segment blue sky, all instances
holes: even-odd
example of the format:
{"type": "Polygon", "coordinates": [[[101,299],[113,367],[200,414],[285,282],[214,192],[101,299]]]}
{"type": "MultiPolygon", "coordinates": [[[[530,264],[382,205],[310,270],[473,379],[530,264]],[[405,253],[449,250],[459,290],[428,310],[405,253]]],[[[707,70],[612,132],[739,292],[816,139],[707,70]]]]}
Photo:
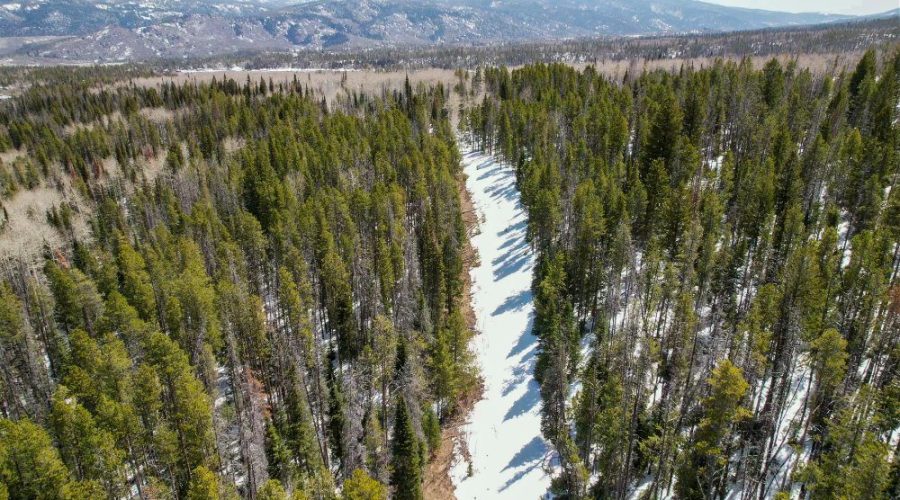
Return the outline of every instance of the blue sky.
{"type": "Polygon", "coordinates": [[[900,0],[704,0],[713,3],[725,5],[791,12],[823,12],[860,15],[878,13],[900,7],[900,0]]]}

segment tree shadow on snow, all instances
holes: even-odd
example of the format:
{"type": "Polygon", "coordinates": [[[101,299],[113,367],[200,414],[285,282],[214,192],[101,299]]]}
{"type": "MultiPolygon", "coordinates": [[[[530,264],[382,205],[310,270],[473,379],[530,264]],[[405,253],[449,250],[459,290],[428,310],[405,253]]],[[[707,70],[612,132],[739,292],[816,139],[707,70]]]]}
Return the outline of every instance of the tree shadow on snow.
{"type": "Polygon", "coordinates": [[[524,469],[519,471],[500,488],[500,492],[504,491],[535,469],[541,466],[542,461],[548,450],[546,444],[540,437],[536,436],[518,451],[504,469],[504,471],[524,467],[524,469]]]}
{"type": "Polygon", "coordinates": [[[532,377],[536,358],[536,352],[533,348],[537,339],[532,333],[534,318],[534,313],[529,313],[527,326],[522,330],[516,343],[508,354],[507,359],[527,351],[526,355],[520,360],[512,370],[512,377],[506,381],[502,392],[504,398],[517,388],[525,384],[525,392],[509,409],[504,417],[504,422],[532,410],[540,401],[540,387],[532,377]]]}
{"type": "Polygon", "coordinates": [[[510,225],[497,233],[501,237],[509,236],[502,246],[500,248],[508,246],[514,242],[519,241],[526,243],[525,236],[525,232],[527,228],[527,221],[523,215],[516,223],[510,225]]]}
{"type": "Polygon", "coordinates": [[[503,183],[496,183],[485,189],[485,193],[489,195],[494,200],[502,200],[513,201],[517,200],[519,195],[514,181],[503,183]]]}
{"type": "Polygon", "coordinates": [[[536,336],[534,336],[532,332],[534,321],[534,315],[532,311],[528,318],[528,323],[526,327],[519,337],[516,343],[507,355],[507,359],[511,358],[520,354],[533,345],[537,341],[536,336]]]}
{"type": "Polygon", "coordinates": [[[532,299],[532,293],[530,289],[525,289],[514,295],[507,297],[504,302],[493,311],[492,316],[498,316],[510,312],[519,311],[531,303],[532,299]]]}
{"type": "Polygon", "coordinates": [[[493,160],[491,159],[485,159],[487,160],[484,160],[476,166],[476,170],[481,170],[493,166],[498,164],[493,160]]]}
{"type": "Polygon", "coordinates": [[[540,392],[538,383],[529,377],[527,377],[527,390],[509,409],[504,417],[504,422],[512,419],[528,412],[540,403],[540,392]]]}
{"type": "Polygon", "coordinates": [[[499,232],[498,236],[508,238],[500,246],[504,253],[492,260],[494,280],[498,281],[510,275],[523,269],[526,264],[530,262],[530,257],[531,253],[524,236],[525,221],[521,221],[499,232]]]}
{"type": "Polygon", "coordinates": [[[493,261],[494,266],[493,275],[495,281],[499,281],[523,269],[525,265],[531,263],[530,254],[528,251],[514,253],[510,252],[505,255],[498,258],[493,261]]]}
{"type": "Polygon", "coordinates": [[[536,349],[530,349],[520,363],[512,369],[511,377],[505,381],[504,387],[502,393],[505,398],[508,395],[523,383],[529,383],[532,379],[536,358],[536,349]]]}
{"type": "Polygon", "coordinates": [[[498,250],[509,252],[513,252],[525,250],[529,248],[528,242],[524,237],[524,223],[517,224],[517,226],[522,225],[522,235],[516,234],[512,237],[507,238],[498,248],[498,250]]]}
{"type": "Polygon", "coordinates": [[[477,178],[478,181],[482,181],[487,179],[491,177],[499,175],[503,173],[502,167],[496,165],[496,167],[485,171],[485,172],[479,174],[477,178]]]}
{"type": "MultiPolygon", "coordinates": [[[[531,333],[534,318],[533,313],[529,315],[529,321],[527,326],[507,356],[508,359],[521,353],[525,353],[522,359],[512,368],[511,377],[505,380],[504,387],[502,393],[503,397],[507,396],[523,383],[528,384],[533,381],[533,373],[536,360],[536,337],[531,333]]],[[[535,389],[530,385],[527,385],[527,390],[535,389]]],[[[507,417],[511,416],[508,412],[507,417]]]]}

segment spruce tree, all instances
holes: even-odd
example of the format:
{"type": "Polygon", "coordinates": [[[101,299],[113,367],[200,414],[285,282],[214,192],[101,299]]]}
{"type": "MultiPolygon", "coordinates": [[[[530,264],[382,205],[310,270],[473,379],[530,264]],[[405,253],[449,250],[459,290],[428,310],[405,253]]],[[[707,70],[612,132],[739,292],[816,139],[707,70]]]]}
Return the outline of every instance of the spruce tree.
{"type": "Polygon", "coordinates": [[[741,371],[728,360],[723,360],[713,371],[709,380],[710,394],[704,401],[702,407],[702,417],[692,443],[678,470],[677,492],[681,498],[705,498],[721,495],[729,478],[721,472],[726,470],[732,445],[730,441],[734,425],[749,416],[749,411],[740,405],[749,386],[742,376],[741,371]]]}
{"type": "Polygon", "coordinates": [[[392,455],[391,466],[391,485],[393,489],[393,498],[400,500],[419,500],[423,498],[422,485],[422,472],[421,453],[419,441],[409,414],[406,402],[401,398],[396,404],[393,434],[391,448],[392,455]]]}

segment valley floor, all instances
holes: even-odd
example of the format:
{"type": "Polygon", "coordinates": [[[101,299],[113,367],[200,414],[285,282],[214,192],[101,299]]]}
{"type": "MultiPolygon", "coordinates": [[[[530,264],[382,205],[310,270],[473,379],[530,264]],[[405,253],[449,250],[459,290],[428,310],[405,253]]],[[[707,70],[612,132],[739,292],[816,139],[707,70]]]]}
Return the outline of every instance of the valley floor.
{"type": "Polygon", "coordinates": [[[462,431],[469,453],[462,453],[458,442],[457,462],[451,472],[458,499],[512,498],[519,499],[536,498],[546,493],[551,481],[547,471],[551,459],[550,449],[540,434],[540,388],[532,376],[538,340],[532,335],[533,309],[531,281],[534,258],[526,239],[526,216],[520,202],[512,169],[479,152],[463,149],[467,185],[478,213],[480,233],[471,238],[482,264],[471,271],[473,282],[473,304],[479,333],[474,342],[474,349],[484,383],[483,399],[476,403],[462,431]]]}

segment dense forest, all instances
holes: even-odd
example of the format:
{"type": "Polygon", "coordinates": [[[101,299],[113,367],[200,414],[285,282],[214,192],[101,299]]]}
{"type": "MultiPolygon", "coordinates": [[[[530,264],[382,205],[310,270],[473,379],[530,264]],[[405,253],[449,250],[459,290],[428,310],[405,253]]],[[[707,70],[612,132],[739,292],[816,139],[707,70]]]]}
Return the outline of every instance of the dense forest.
{"type": "Polygon", "coordinates": [[[475,375],[468,347],[470,332],[462,312],[465,234],[460,201],[460,159],[440,86],[412,88],[372,96],[349,92],[332,104],[298,82],[217,80],[210,83],[140,87],[111,81],[143,73],[126,68],[13,70],[3,73],[11,79],[24,72],[35,76],[24,92],[0,106],[0,197],[6,227],[17,194],[42,187],[72,195],[41,214],[64,243],[7,258],[0,268],[0,499],[191,498],[332,499],[422,498],[422,470],[441,439],[441,424],[456,411],[461,391],[472,386],[475,375]]]}
{"type": "Polygon", "coordinates": [[[725,498],[900,498],[900,224],[900,125],[900,52],[893,51],[869,51],[848,72],[821,74],[773,60],[757,71],[748,60],[628,75],[614,82],[589,67],[581,72],[562,64],[480,69],[470,83],[486,97],[466,112],[460,127],[476,146],[499,155],[513,167],[528,217],[528,240],[538,259],[533,279],[538,354],[534,374],[541,386],[542,433],[555,449],[553,492],[561,498],[725,498]]]}
{"type": "MultiPolygon", "coordinates": [[[[459,130],[450,125],[450,89],[436,83],[368,94],[344,88],[332,102],[306,81],[213,78],[208,82],[133,84],[170,68],[165,63],[108,67],[0,69],[0,84],[13,95],[0,105],[0,499],[421,499],[427,465],[478,384],[467,312],[467,231],[461,194],[464,183],[457,137],[507,162],[528,215],[528,245],[537,258],[532,287],[542,434],[554,450],[546,465],[558,498],[899,498],[900,492],[900,175],[900,51],[889,41],[897,26],[875,22],[804,29],[618,41],[578,40],[546,44],[363,52],[355,62],[376,67],[481,66],[477,71],[458,70],[459,130]],[[623,77],[561,64],[530,64],[512,71],[485,63],[575,59],[583,61],[782,53],[786,47],[813,53],[850,53],[875,44],[846,71],[840,63],[812,69],[775,59],[760,68],[750,58],[651,72],[634,63],[623,77]]],[[[349,55],[323,53],[309,63],[345,64],[349,55]]],[[[270,55],[236,62],[293,61],[292,56],[270,55]]]]}
{"type": "Polygon", "coordinates": [[[252,53],[177,61],[159,60],[151,64],[161,69],[183,68],[185,64],[195,68],[229,68],[236,65],[247,69],[285,67],[342,69],[346,67],[397,70],[440,68],[444,69],[473,68],[480,66],[515,66],[539,62],[587,63],[600,65],[621,61],[658,62],[679,58],[705,58],[789,55],[796,56],[824,55],[826,59],[865,50],[871,46],[893,44],[900,34],[900,27],[895,16],[878,19],[866,19],[809,26],[796,26],[724,33],[701,33],[631,37],[584,37],[571,39],[500,43],[477,45],[440,45],[432,47],[374,47],[363,51],[344,48],[300,51],[296,53],[252,53]]]}

